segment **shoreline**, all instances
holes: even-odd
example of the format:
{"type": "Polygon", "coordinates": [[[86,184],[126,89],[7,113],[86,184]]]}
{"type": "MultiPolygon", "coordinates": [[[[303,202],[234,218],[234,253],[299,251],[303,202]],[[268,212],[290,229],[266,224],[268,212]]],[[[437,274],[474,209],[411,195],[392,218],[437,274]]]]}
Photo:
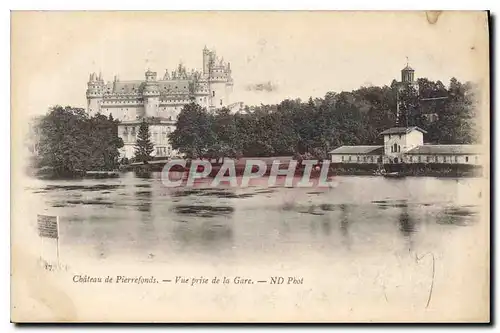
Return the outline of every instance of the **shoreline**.
{"type": "MultiPolygon", "coordinates": [[[[421,164],[388,164],[384,165],[385,175],[381,173],[378,165],[366,164],[330,164],[328,172],[328,177],[337,176],[375,176],[384,177],[388,174],[397,174],[396,178],[409,177],[431,177],[454,178],[481,178],[483,175],[483,166],[455,164],[421,164]]],[[[135,172],[139,177],[148,175],[153,172],[162,172],[164,164],[146,164],[148,165],[122,166],[120,170],[110,171],[80,171],[72,173],[56,174],[50,172],[37,170],[33,173],[35,177],[41,179],[52,179],[56,180],[71,179],[106,179],[119,178],[123,173],[130,172],[135,172]]],[[[221,168],[221,164],[212,163],[212,169],[210,173],[207,177],[215,177],[221,168]]],[[[175,166],[170,170],[173,172],[187,172],[191,169],[188,163],[185,167],[179,166],[175,166]]],[[[240,164],[236,164],[235,169],[236,176],[242,176],[245,170],[245,166],[240,164]]],[[[319,178],[321,170],[311,170],[310,178],[319,178]]],[[[295,171],[295,176],[299,176],[303,175],[304,167],[297,167],[295,171]]],[[[269,176],[272,164],[267,164],[267,169],[263,176],[269,176]]],[[[281,165],[280,170],[286,170],[289,164],[285,162],[281,165]]],[[[224,175],[229,176],[228,171],[224,175]]]]}

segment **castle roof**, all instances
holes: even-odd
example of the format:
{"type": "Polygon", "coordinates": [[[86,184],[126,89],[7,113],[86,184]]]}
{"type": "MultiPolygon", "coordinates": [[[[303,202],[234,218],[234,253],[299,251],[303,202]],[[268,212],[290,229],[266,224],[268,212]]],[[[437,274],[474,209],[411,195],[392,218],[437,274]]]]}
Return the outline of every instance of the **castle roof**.
{"type": "Polygon", "coordinates": [[[407,66],[403,68],[402,71],[413,71],[415,70],[408,65],[405,65],[407,66]]]}
{"type": "Polygon", "coordinates": [[[142,87],[143,81],[139,80],[134,80],[136,81],[121,81],[115,82],[113,92],[116,93],[137,93],[141,91],[142,87]]]}
{"type": "MultiPolygon", "coordinates": [[[[160,93],[166,93],[189,94],[189,84],[191,80],[171,80],[165,81],[161,80],[155,82],[155,86],[159,88],[160,93]]],[[[134,93],[138,93],[142,92],[146,82],[142,80],[133,80],[129,81],[118,81],[114,83],[114,89],[111,93],[123,93],[127,94],[134,93]]]]}

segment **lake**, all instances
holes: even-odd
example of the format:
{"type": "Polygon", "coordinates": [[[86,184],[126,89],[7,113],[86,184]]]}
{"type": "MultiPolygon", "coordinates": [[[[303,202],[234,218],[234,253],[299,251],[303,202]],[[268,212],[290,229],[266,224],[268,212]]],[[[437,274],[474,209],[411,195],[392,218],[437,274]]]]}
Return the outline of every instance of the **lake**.
{"type": "MultiPolygon", "coordinates": [[[[335,176],[333,188],[293,188],[256,186],[245,188],[211,188],[202,183],[194,188],[168,188],[162,185],[159,173],[148,179],[138,178],[132,173],[125,173],[119,178],[101,180],[31,181],[19,206],[28,215],[34,236],[28,238],[28,228],[22,229],[26,235],[16,246],[37,251],[39,247],[29,245],[40,241],[35,233],[36,214],[60,215],[60,261],[69,268],[59,277],[58,284],[64,295],[71,295],[71,301],[52,304],[61,309],[78,309],[78,316],[104,319],[119,307],[121,319],[148,320],[169,313],[178,320],[248,320],[280,317],[284,320],[335,320],[331,314],[346,320],[419,320],[474,319],[484,313],[484,308],[467,306],[462,300],[481,305],[488,294],[487,265],[488,227],[484,219],[480,219],[480,205],[489,194],[478,192],[479,178],[450,178],[412,177],[400,178],[335,176]],[[114,275],[154,277],[171,281],[156,285],[125,286],[120,284],[83,284],[76,289],[73,280],[75,275],[103,276],[114,275]],[[233,282],[238,278],[266,281],[249,286],[236,284],[187,286],[174,284],[176,277],[208,279],[225,276],[233,282]],[[301,284],[277,286],[269,283],[270,279],[278,276],[295,279],[301,284]],[[93,295],[93,306],[87,306],[89,293],[93,295]]],[[[43,251],[53,251],[55,243],[44,239],[43,251]]],[[[30,293],[36,293],[39,280],[34,280],[30,293]]]]}
{"type": "Polygon", "coordinates": [[[66,255],[79,255],[104,260],[124,259],[161,261],[174,257],[186,257],[190,260],[213,261],[239,261],[258,260],[264,256],[270,260],[282,260],[283,254],[298,253],[321,257],[336,256],[356,256],[400,250],[439,251],[449,233],[459,233],[475,224],[479,209],[478,205],[480,198],[474,178],[458,179],[417,178],[391,179],[372,177],[339,176],[335,178],[337,187],[329,189],[272,187],[224,188],[165,188],[158,172],[149,179],[138,178],[132,173],[125,173],[121,178],[105,180],[39,181],[28,190],[42,202],[42,213],[60,215],[61,248],[66,255]]]}

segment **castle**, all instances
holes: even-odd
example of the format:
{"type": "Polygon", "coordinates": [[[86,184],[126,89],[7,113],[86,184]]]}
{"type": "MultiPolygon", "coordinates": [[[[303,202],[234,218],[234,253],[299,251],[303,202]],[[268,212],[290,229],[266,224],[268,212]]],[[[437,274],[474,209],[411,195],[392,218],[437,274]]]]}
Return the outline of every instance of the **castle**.
{"type": "Polygon", "coordinates": [[[119,121],[118,133],[125,143],[121,153],[122,157],[130,158],[134,156],[134,148],[139,127],[143,119],[147,119],[150,126],[151,140],[156,148],[152,155],[169,157],[176,154],[169,143],[168,134],[175,129],[176,120],[184,105],[193,101],[210,111],[224,107],[231,109],[239,107],[240,103],[231,103],[230,99],[233,87],[230,64],[217,56],[215,51],[210,51],[206,46],[203,50],[203,71],[192,70],[188,71],[181,63],[175,70],[170,73],[166,71],[162,79],[157,79],[157,73],[149,70],[145,72],[145,80],[134,80],[122,81],[115,75],[113,82],[104,82],[102,75],[90,74],[86,93],[87,101],[87,111],[91,116],[100,113],[106,115],[110,114],[119,121]]]}

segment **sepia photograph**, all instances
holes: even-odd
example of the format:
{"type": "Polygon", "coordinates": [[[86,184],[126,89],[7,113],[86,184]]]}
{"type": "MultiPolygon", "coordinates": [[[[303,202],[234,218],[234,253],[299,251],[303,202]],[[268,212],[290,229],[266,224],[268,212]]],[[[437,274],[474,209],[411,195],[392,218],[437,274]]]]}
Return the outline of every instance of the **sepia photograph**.
{"type": "Polygon", "coordinates": [[[490,19],[488,11],[11,11],[11,322],[21,323],[490,323],[490,19]]]}

